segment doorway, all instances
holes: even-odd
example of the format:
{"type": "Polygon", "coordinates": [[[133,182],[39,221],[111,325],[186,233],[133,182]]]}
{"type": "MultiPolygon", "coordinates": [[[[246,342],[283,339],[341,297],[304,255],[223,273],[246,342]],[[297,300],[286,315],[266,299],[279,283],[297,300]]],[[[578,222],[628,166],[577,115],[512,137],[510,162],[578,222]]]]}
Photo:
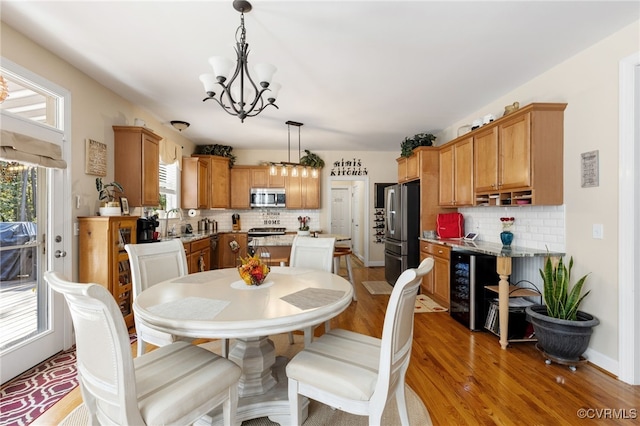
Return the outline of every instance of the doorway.
{"type": "Polygon", "coordinates": [[[369,206],[369,179],[365,176],[333,176],[330,178],[331,188],[331,199],[329,216],[331,221],[330,225],[331,233],[340,229],[348,229],[351,240],[351,247],[354,255],[356,256],[363,262],[364,266],[369,266],[369,234],[367,231],[369,228],[369,209],[365,206],[369,206]]]}
{"type": "MultiPolygon", "coordinates": [[[[50,290],[43,278],[45,270],[56,270],[71,278],[71,256],[67,256],[67,251],[71,252],[71,225],[68,201],[70,184],[68,169],[35,166],[22,159],[3,158],[3,184],[15,186],[15,196],[11,202],[17,206],[12,212],[3,212],[3,226],[21,230],[20,239],[13,240],[14,246],[3,246],[3,253],[12,251],[14,270],[4,270],[8,265],[2,262],[3,278],[0,284],[4,293],[26,298],[12,306],[26,327],[13,336],[5,336],[4,332],[10,328],[14,331],[18,320],[10,319],[11,327],[2,323],[3,336],[0,351],[0,377],[2,384],[72,344],[70,317],[65,315],[64,300],[62,296],[50,290]],[[18,312],[23,305],[28,307],[24,312],[18,312]]],[[[3,58],[1,74],[9,81],[10,92],[15,95],[1,104],[2,129],[20,135],[23,143],[28,146],[35,141],[42,144],[55,145],[62,149],[62,159],[69,159],[70,123],[70,93],[21,67],[3,58]],[[26,101],[32,108],[23,108],[26,101]],[[20,107],[13,100],[22,102],[20,107]]]]}

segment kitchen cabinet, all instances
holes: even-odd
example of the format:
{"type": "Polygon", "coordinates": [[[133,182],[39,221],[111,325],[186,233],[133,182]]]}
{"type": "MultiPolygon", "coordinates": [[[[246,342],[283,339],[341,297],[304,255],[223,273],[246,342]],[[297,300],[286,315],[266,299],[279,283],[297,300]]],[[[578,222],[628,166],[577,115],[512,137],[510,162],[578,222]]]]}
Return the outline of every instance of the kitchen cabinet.
{"type": "Polygon", "coordinates": [[[191,155],[200,158],[204,161],[208,162],[209,177],[208,192],[209,208],[230,208],[230,172],[229,163],[230,159],[226,157],[210,155],[191,155]]]}
{"type": "Polygon", "coordinates": [[[78,217],[78,281],[84,283],[97,283],[106,288],[113,296],[122,313],[128,328],[133,326],[132,293],[132,282],[128,255],[124,248],[127,243],[135,244],[137,217],[121,216],[95,216],[91,217],[78,217]]]}
{"type": "Polygon", "coordinates": [[[440,148],[439,157],[439,205],[449,207],[457,207],[473,205],[474,200],[473,189],[473,156],[474,146],[472,137],[468,137],[463,139],[447,144],[440,148]]]}
{"type": "Polygon", "coordinates": [[[181,187],[181,205],[183,209],[204,209],[208,208],[209,202],[209,162],[197,157],[183,157],[182,164],[181,187]]]}
{"type": "Polygon", "coordinates": [[[419,154],[420,174],[420,182],[421,230],[436,230],[436,225],[437,215],[449,210],[439,206],[439,196],[438,192],[439,180],[439,148],[435,147],[420,147],[413,150],[419,154]]]}
{"type": "Polygon", "coordinates": [[[559,205],[563,203],[563,116],[566,103],[534,103],[494,122],[487,129],[483,128],[474,131],[474,172],[476,205],[507,205],[514,204],[537,205],[559,205]]]}
{"type": "Polygon", "coordinates": [[[236,268],[240,262],[239,259],[240,256],[244,257],[247,255],[248,241],[248,237],[247,233],[238,232],[236,233],[225,233],[219,234],[219,238],[218,251],[219,255],[218,262],[219,268],[236,268]],[[233,251],[230,244],[233,240],[239,244],[240,248],[237,252],[233,251]]]}
{"type": "Polygon", "coordinates": [[[233,209],[250,209],[250,196],[252,169],[244,166],[235,166],[230,171],[230,183],[231,187],[230,196],[230,207],[233,209]]]}
{"type": "Polygon", "coordinates": [[[398,183],[405,183],[411,181],[420,179],[420,157],[419,153],[415,149],[411,156],[407,157],[401,157],[396,160],[398,164],[398,183]]]}
{"type": "Polygon", "coordinates": [[[115,176],[114,180],[122,185],[124,189],[123,196],[127,198],[130,207],[150,206],[155,207],[159,205],[159,143],[162,138],[144,127],[128,126],[113,126],[114,134],[114,165],[115,176]]]}
{"type": "Polygon", "coordinates": [[[251,167],[251,187],[256,188],[285,188],[285,177],[278,173],[275,175],[270,175],[270,166],[260,166],[256,167],[251,167]]]}
{"type": "Polygon", "coordinates": [[[424,241],[420,241],[420,261],[430,257],[434,258],[434,266],[432,272],[423,277],[421,286],[422,292],[430,297],[444,307],[449,308],[450,302],[449,298],[450,290],[450,260],[451,248],[444,245],[424,241]]]}
{"type": "Polygon", "coordinates": [[[185,248],[185,253],[187,257],[188,269],[189,274],[199,272],[211,270],[211,237],[198,240],[189,242],[190,243],[183,243],[185,248]]]}
{"type": "Polygon", "coordinates": [[[285,177],[286,201],[286,209],[320,209],[320,199],[321,195],[320,190],[320,178],[314,178],[310,176],[306,177],[301,177],[300,175],[296,177],[290,176],[285,177]]]}

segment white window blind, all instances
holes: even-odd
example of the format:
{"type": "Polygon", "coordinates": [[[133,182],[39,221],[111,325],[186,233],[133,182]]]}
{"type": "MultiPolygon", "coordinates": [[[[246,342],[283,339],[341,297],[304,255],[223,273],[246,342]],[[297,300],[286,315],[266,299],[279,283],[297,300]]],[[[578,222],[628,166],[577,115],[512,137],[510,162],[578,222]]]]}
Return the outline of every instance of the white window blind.
{"type": "Polygon", "coordinates": [[[160,164],[159,169],[160,191],[161,197],[166,198],[166,211],[178,207],[178,170],[177,165],[174,163],[169,165],[165,164],[160,164]]]}

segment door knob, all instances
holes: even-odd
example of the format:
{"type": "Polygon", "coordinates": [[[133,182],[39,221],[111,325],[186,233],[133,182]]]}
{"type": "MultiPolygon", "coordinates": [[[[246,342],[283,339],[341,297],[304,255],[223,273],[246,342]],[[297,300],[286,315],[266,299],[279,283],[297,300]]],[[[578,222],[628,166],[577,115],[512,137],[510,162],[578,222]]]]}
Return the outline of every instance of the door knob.
{"type": "Polygon", "coordinates": [[[65,257],[67,253],[65,252],[67,251],[56,250],[54,254],[54,257],[58,258],[65,257]]]}

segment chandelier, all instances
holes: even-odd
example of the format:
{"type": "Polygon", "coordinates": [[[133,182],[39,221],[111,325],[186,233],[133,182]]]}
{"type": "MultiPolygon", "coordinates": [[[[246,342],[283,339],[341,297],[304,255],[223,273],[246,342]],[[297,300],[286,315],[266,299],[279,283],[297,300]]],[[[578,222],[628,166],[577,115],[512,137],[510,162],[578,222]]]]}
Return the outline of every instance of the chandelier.
{"type": "Polygon", "coordinates": [[[315,167],[309,167],[301,163],[300,156],[301,152],[300,147],[300,137],[301,133],[300,128],[303,124],[303,123],[292,121],[288,121],[285,123],[288,127],[288,162],[270,163],[270,175],[278,175],[278,168],[280,171],[280,176],[288,176],[289,174],[293,177],[301,176],[304,178],[309,177],[309,169],[311,169],[311,177],[316,178],[318,177],[318,169],[315,167]],[[291,162],[291,126],[298,127],[298,162],[291,162]]]}
{"type": "Polygon", "coordinates": [[[234,63],[227,57],[215,56],[209,58],[209,62],[213,69],[213,74],[203,74],[199,77],[204,86],[207,97],[203,99],[203,102],[213,98],[228,114],[238,116],[243,123],[246,117],[252,117],[257,115],[270,105],[279,108],[275,103],[278,92],[281,86],[277,83],[271,83],[272,75],[278,70],[275,66],[264,63],[256,64],[254,69],[259,82],[259,88],[249,74],[248,61],[249,46],[246,42],[246,31],[244,23],[244,12],[251,12],[252,6],[248,1],[234,0],[233,8],[241,13],[240,25],[236,32],[236,49],[237,60],[233,74],[229,79],[234,63]],[[266,97],[266,103],[263,97],[263,93],[266,97]],[[216,84],[222,88],[216,88],[216,84]],[[220,90],[219,94],[215,90],[220,90]]]}

